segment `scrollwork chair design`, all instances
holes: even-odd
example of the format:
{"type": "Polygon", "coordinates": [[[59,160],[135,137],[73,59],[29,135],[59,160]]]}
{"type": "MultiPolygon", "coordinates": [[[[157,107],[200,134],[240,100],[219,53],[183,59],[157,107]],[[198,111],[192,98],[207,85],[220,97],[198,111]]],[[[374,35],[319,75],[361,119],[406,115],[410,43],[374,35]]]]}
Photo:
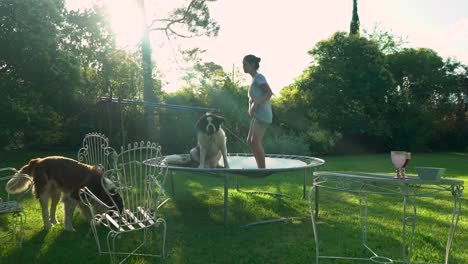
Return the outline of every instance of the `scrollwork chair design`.
{"type": "Polygon", "coordinates": [[[162,160],[161,149],[156,143],[144,142],[129,144],[126,148],[122,147],[120,152],[116,157],[113,168],[106,171],[103,176],[103,185],[107,191],[106,179],[112,180],[124,203],[124,208],[122,212],[116,211],[112,207],[117,208],[117,202],[110,206],[106,205],[101,201],[86,187],[80,191],[80,198],[91,210],[93,217],[91,223],[92,229],[97,245],[98,250],[100,254],[109,254],[111,258],[111,263],[115,263],[117,256],[125,256],[119,263],[123,262],[133,255],[165,258],[166,221],[158,215],[158,209],[164,194],[164,185],[168,168],[144,165],[144,161],[150,159],[157,159],[162,160]],[[92,204],[107,206],[107,211],[100,214],[96,213],[92,204]],[[161,249],[158,254],[154,245],[156,241],[160,241],[161,249]],[[104,241],[102,229],[107,229],[104,241]],[[126,239],[117,240],[116,239],[124,234],[126,239]],[[162,232],[159,238],[157,234],[160,227],[162,232]],[[102,247],[102,243],[107,244],[107,249],[102,247]]]}
{"type": "Polygon", "coordinates": [[[113,148],[109,146],[109,142],[108,138],[104,135],[96,132],[92,132],[85,135],[83,141],[82,146],[78,152],[78,161],[88,164],[93,165],[97,165],[101,166],[105,170],[110,169],[113,162],[112,159],[116,157],[116,152],[113,148]]]}

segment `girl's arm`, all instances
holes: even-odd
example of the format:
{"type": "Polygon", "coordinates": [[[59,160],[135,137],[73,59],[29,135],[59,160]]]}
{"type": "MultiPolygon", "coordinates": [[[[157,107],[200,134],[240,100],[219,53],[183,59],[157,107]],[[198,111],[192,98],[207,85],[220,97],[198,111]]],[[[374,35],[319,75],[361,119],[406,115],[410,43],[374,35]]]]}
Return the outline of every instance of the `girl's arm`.
{"type": "Polygon", "coordinates": [[[252,107],[254,112],[256,110],[259,106],[260,105],[267,101],[272,97],[273,93],[268,83],[263,83],[261,87],[264,92],[264,96],[259,99],[255,101],[254,102],[252,107]]]}

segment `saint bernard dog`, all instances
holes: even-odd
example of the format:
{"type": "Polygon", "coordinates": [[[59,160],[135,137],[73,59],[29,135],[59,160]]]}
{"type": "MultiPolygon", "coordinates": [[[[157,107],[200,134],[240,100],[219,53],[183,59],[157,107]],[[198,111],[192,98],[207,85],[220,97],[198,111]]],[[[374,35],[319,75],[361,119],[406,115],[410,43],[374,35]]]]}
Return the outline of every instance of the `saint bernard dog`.
{"type": "MultiPolygon", "coordinates": [[[[88,165],[69,158],[58,156],[48,156],[50,157],[31,159],[29,163],[22,167],[17,174],[10,179],[6,186],[7,193],[18,193],[27,189],[31,183],[26,177],[17,176],[20,174],[26,174],[32,177],[33,185],[33,194],[39,201],[41,206],[43,223],[46,230],[50,229],[53,225],[59,223],[56,219],[56,208],[62,193],[64,194],[63,200],[64,206],[64,216],[65,230],[70,231],[74,231],[72,223],[74,210],[77,205],[88,222],[91,222],[91,213],[87,207],[80,202],[79,194],[79,190],[86,186],[104,203],[112,207],[121,212],[123,209],[123,202],[121,196],[116,190],[115,186],[110,180],[105,179],[104,183],[108,191],[111,195],[109,196],[104,189],[101,181],[103,172],[101,167],[88,165]],[[48,202],[51,198],[50,215],[48,211],[48,202]]],[[[106,209],[102,206],[95,206],[97,213],[103,213],[106,209]]]]}
{"type": "Polygon", "coordinates": [[[211,113],[206,113],[196,122],[197,136],[197,146],[191,149],[190,153],[191,159],[199,163],[199,168],[212,168],[223,167],[219,163],[222,157],[223,161],[223,165],[225,168],[229,168],[228,160],[227,157],[226,136],[222,126],[224,118],[218,115],[211,113]]]}

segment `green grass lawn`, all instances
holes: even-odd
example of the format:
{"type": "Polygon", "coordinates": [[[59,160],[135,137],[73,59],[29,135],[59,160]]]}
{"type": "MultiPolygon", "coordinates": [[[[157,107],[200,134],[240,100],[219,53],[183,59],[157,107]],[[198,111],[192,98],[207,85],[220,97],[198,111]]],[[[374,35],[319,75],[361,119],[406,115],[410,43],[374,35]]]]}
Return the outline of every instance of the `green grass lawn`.
{"type": "MultiPolygon", "coordinates": [[[[296,173],[282,173],[259,179],[240,177],[240,185],[246,189],[259,189],[290,194],[291,198],[277,198],[266,195],[251,195],[235,191],[235,176],[230,178],[229,209],[229,228],[225,230],[223,222],[223,179],[199,174],[179,173],[174,175],[176,196],[160,210],[167,223],[166,263],[315,263],[315,250],[308,201],[302,198],[302,172],[296,173]],[[240,228],[244,223],[288,216],[300,216],[301,220],[240,228]]],[[[76,232],[65,232],[62,224],[43,232],[39,204],[29,194],[23,202],[27,217],[24,245],[22,249],[0,243],[0,263],[109,263],[107,255],[99,256],[90,228],[79,214],[75,211],[74,225],[76,232]]],[[[357,195],[324,190],[320,192],[320,216],[318,220],[322,252],[327,255],[370,256],[360,245],[360,233],[358,199],[357,195]]],[[[413,262],[443,262],[452,205],[450,197],[438,196],[433,198],[417,198],[418,220],[413,247],[413,262]]],[[[401,199],[372,195],[369,201],[369,209],[372,213],[368,237],[374,248],[380,255],[397,258],[401,251],[399,244],[401,240],[401,199]]],[[[394,173],[389,154],[375,154],[352,156],[322,156],[326,163],[320,170],[339,171],[354,171],[394,173]]],[[[422,154],[414,153],[407,172],[414,174],[414,166],[435,166],[448,168],[444,176],[468,181],[468,154],[458,153],[438,153],[422,154]]],[[[462,212],[451,252],[450,263],[468,263],[468,223],[466,214],[462,212]]],[[[0,154],[0,167],[20,167],[33,157],[57,154],[49,152],[14,152],[0,154]]],[[[159,259],[131,258],[129,263],[160,263],[159,259]]],[[[323,263],[364,263],[360,262],[323,260],[323,263]]],[[[75,159],[77,153],[67,152],[61,154],[75,159]]],[[[5,224],[4,220],[0,220],[0,233],[5,224]]],[[[63,218],[61,207],[58,216],[60,222],[63,218]]],[[[465,196],[461,206],[466,206],[465,196]]],[[[308,178],[309,188],[312,179],[308,178]]]]}

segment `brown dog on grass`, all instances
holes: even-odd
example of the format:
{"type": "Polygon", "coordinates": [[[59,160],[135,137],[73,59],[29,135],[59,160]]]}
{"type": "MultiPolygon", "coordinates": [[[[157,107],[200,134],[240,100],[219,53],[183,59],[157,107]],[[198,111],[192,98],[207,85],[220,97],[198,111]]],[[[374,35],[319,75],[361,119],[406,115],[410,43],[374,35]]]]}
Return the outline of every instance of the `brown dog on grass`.
{"type": "MultiPolygon", "coordinates": [[[[74,231],[72,223],[74,210],[77,205],[88,222],[91,220],[91,214],[86,206],[80,202],[79,195],[79,190],[86,186],[103,202],[111,207],[117,207],[116,210],[123,211],[123,203],[121,197],[116,191],[115,185],[109,180],[102,181],[102,168],[98,166],[93,166],[82,163],[72,159],[60,156],[50,156],[50,157],[31,159],[29,163],[21,168],[18,173],[22,173],[30,175],[33,179],[33,193],[40,203],[42,210],[42,217],[44,224],[46,230],[50,229],[53,224],[57,224],[56,215],[56,208],[62,193],[64,194],[63,200],[64,206],[64,216],[65,230],[70,231],[74,231]],[[50,215],[49,217],[48,204],[49,196],[51,200],[50,215]],[[110,194],[110,195],[104,190],[103,183],[110,194]]],[[[26,190],[31,182],[24,177],[14,177],[7,182],[6,190],[10,193],[17,193],[26,190]]],[[[98,213],[106,209],[102,206],[95,206],[98,213]]]]}

